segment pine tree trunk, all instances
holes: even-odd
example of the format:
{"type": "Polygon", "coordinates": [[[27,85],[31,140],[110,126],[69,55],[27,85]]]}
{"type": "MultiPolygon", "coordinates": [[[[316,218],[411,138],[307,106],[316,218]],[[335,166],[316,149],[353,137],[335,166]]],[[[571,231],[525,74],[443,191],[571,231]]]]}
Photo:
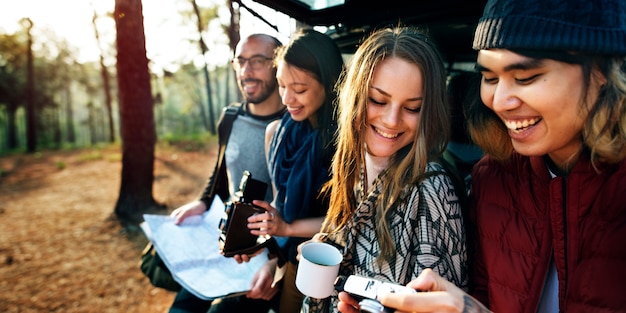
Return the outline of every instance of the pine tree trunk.
{"type": "Polygon", "coordinates": [[[149,212],[160,207],[155,203],[152,193],[154,177],[154,156],[156,137],[150,79],[146,53],[141,0],[116,0],[114,14],[117,32],[117,67],[122,147],[122,172],[119,198],[115,208],[115,213],[122,222],[138,223],[142,221],[144,212],[149,212]]]}

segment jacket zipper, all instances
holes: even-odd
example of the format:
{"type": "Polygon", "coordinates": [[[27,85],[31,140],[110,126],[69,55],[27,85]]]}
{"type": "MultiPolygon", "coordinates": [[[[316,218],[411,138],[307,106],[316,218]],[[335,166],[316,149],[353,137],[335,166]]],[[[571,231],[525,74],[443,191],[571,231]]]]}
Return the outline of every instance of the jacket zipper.
{"type": "Polygon", "coordinates": [[[567,285],[568,281],[567,277],[569,272],[568,269],[569,264],[568,259],[568,244],[567,246],[568,238],[568,224],[567,222],[568,218],[567,205],[568,201],[567,194],[567,177],[563,176],[562,188],[563,202],[563,233],[564,240],[563,244],[564,266],[564,276],[562,280],[560,278],[559,281],[564,281],[564,288],[562,288],[564,293],[562,296],[559,291],[559,311],[563,313],[563,307],[561,307],[561,298],[564,304],[565,294],[567,291],[567,285]]]}

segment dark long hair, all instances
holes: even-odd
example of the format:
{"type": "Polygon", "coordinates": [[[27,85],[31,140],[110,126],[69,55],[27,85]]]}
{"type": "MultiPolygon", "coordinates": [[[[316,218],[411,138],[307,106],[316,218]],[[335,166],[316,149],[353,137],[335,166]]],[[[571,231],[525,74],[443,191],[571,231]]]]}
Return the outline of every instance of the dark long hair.
{"type": "Polygon", "coordinates": [[[343,71],[344,65],[340,50],[332,38],[313,29],[299,29],[292,37],[288,44],[276,50],[275,62],[284,61],[289,64],[310,73],[323,85],[326,94],[325,99],[323,104],[316,113],[316,116],[320,132],[322,145],[326,151],[335,149],[328,149],[334,142],[334,137],[337,125],[337,118],[335,112],[335,101],[337,97],[336,86],[337,81],[343,71]]]}

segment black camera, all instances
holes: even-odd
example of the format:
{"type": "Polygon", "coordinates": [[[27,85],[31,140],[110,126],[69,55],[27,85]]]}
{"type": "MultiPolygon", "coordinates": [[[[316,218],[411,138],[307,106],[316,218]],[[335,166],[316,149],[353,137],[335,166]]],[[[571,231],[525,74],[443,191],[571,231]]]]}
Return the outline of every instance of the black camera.
{"type": "Polygon", "coordinates": [[[235,194],[232,201],[225,203],[225,210],[224,215],[220,221],[219,226],[220,231],[219,244],[220,252],[227,257],[231,257],[237,254],[250,254],[257,251],[265,246],[264,244],[269,236],[260,236],[252,235],[247,226],[247,218],[255,214],[265,213],[265,210],[252,204],[252,200],[264,200],[268,185],[266,183],[253,179],[250,171],[244,171],[238,190],[235,194]]]}
{"type": "Polygon", "coordinates": [[[418,292],[412,288],[393,283],[384,282],[371,278],[355,275],[351,275],[349,276],[338,276],[335,282],[335,289],[338,291],[345,291],[359,301],[360,312],[375,313],[390,313],[395,310],[388,308],[384,307],[378,300],[378,295],[385,293],[406,293],[410,294],[418,292]]]}
{"type": "Polygon", "coordinates": [[[235,192],[233,202],[249,203],[251,204],[253,200],[264,200],[268,185],[264,182],[252,178],[252,174],[248,171],[244,171],[237,191],[235,192]]]}

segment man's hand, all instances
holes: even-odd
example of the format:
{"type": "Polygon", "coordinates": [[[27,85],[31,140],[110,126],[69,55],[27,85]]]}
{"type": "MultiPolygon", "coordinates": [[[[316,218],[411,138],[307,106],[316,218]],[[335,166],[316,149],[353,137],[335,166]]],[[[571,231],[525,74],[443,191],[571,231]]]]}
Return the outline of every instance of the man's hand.
{"type": "Polygon", "coordinates": [[[338,293],[339,302],[337,307],[340,312],[345,313],[359,313],[360,311],[358,303],[358,301],[352,297],[347,293],[342,291],[338,293]]]}
{"type": "Polygon", "coordinates": [[[252,281],[250,289],[246,296],[249,298],[269,300],[271,299],[278,293],[279,289],[278,287],[271,287],[274,279],[274,274],[276,269],[277,259],[272,259],[265,263],[259,270],[255,275],[252,281]]]}
{"type": "Polygon", "coordinates": [[[475,313],[490,312],[487,308],[455,285],[438,275],[430,269],[426,269],[415,279],[407,284],[408,287],[422,291],[414,294],[390,293],[379,295],[379,300],[384,306],[395,309],[398,312],[444,312],[475,313]]]}
{"type": "Polygon", "coordinates": [[[202,215],[206,210],[206,206],[203,201],[198,200],[186,204],[178,208],[171,212],[170,216],[176,218],[175,223],[176,225],[180,225],[184,219],[190,216],[198,215],[202,215]]]}

